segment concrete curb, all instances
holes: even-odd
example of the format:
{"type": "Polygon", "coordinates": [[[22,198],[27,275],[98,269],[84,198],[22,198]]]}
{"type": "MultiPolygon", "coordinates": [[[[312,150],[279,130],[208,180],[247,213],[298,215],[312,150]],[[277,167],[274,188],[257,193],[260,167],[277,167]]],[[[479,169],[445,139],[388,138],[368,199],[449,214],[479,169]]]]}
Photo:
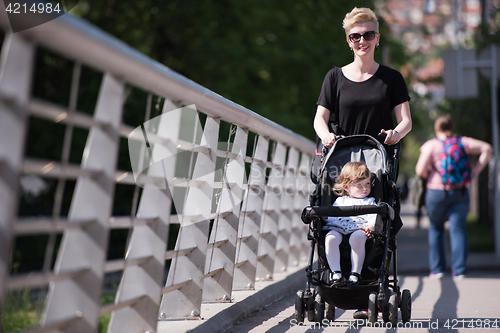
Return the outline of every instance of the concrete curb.
{"type": "Polygon", "coordinates": [[[212,332],[217,333],[222,332],[229,328],[239,321],[247,317],[255,311],[260,309],[276,301],[285,296],[305,287],[306,277],[305,269],[301,269],[290,275],[284,279],[268,286],[248,297],[221,311],[207,320],[202,324],[186,332],[195,333],[201,333],[212,332]]]}

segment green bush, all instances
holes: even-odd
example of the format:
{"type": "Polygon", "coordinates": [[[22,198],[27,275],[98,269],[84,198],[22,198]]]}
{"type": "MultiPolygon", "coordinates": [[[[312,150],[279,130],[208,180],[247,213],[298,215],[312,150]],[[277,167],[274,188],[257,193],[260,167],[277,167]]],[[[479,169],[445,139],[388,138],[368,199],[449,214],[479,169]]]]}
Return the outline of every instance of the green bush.
{"type": "Polygon", "coordinates": [[[469,243],[469,250],[472,252],[495,252],[495,243],[494,234],[487,225],[479,223],[478,218],[470,214],[467,219],[467,231],[469,243]]]}

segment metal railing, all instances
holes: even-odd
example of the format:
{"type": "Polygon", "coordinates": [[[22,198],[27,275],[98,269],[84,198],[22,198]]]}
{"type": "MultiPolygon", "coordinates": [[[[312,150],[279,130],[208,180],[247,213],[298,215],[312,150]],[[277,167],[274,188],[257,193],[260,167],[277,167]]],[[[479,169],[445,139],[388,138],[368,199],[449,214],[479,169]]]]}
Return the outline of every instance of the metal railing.
{"type": "MultiPolygon", "coordinates": [[[[253,289],[256,279],[272,279],[273,273],[297,264],[307,256],[306,226],[299,219],[310,192],[309,168],[314,146],[312,142],[208,90],[138,52],[86,22],[69,15],[64,15],[55,20],[15,34],[7,32],[1,52],[0,109],[0,304],[5,305],[7,294],[21,290],[37,289],[46,291],[40,323],[29,329],[35,332],[96,332],[100,315],[112,314],[107,332],[155,332],[158,320],[200,317],[202,302],[230,302],[232,290],[253,289]],[[35,50],[42,47],[70,61],[72,67],[69,105],[59,105],[31,93],[35,69],[35,50]],[[32,158],[24,153],[30,123],[34,119],[41,119],[64,129],[61,159],[32,158]],[[25,217],[20,213],[21,181],[29,176],[33,179],[56,181],[51,214],[25,217]],[[16,274],[12,266],[12,252],[17,239],[30,235],[47,236],[43,267],[25,274],[16,274]],[[92,116],[77,109],[83,66],[103,74],[97,101],[92,116]],[[133,127],[123,122],[123,108],[129,86],[146,91],[148,98],[142,110],[144,125],[133,127]],[[113,216],[112,209],[117,185],[128,185],[134,188],[130,216],[113,216]],[[137,147],[139,170],[116,170],[122,139],[137,147]],[[129,230],[124,258],[107,260],[112,230],[129,230]],[[89,131],[80,164],[71,163],[72,136],[77,129],[89,131]],[[114,303],[101,305],[105,278],[117,272],[120,277],[114,303]],[[179,224],[175,247],[167,251],[170,226],[179,224]],[[152,102],[154,98],[163,102],[161,115],[151,120],[152,102]],[[66,193],[64,184],[69,180],[75,183],[73,193],[66,193]],[[63,202],[70,195],[68,216],[62,213],[63,202]],[[221,123],[229,123],[229,133],[222,133],[225,127],[221,123]],[[193,135],[186,140],[185,130],[193,135]]],[[[8,32],[9,23],[4,9],[0,16],[0,25],[8,32]]]]}

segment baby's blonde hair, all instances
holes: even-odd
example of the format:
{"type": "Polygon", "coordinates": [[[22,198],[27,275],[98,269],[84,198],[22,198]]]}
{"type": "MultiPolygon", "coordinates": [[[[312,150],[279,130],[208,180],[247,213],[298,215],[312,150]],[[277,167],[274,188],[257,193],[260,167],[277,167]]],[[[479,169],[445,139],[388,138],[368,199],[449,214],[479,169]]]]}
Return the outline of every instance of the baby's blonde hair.
{"type": "Polygon", "coordinates": [[[344,196],[348,195],[347,191],[344,188],[345,185],[368,178],[372,179],[372,174],[364,162],[348,162],[343,167],[340,174],[337,178],[333,190],[336,194],[340,196],[344,196]]]}
{"type": "Polygon", "coordinates": [[[351,29],[354,25],[367,22],[371,22],[374,23],[375,32],[379,32],[379,24],[377,18],[375,14],[371,9],[367,8],[360,8],[354,7],[351,12],[347,13],[343,21],[343,27],[346,33],[346,36],[348,36],[351,29]]]}

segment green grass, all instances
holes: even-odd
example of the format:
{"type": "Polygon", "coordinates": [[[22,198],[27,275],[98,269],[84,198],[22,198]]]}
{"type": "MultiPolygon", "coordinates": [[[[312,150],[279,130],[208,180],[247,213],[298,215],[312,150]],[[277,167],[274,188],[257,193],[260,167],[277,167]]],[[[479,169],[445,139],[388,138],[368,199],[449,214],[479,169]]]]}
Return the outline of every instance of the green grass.
{"type": "Polygon", "coordinates": [[[41,318],[43,306],[43,300],[33,300],[30,296],[30,290],[28,289],[21,292],[10,292],[6,294],[4,314],[2,320],[2,327],[4,333],[16,332],[17,331],[38,326],[41,318]]]}
{"type": "MultiPolygon", "coordinates": [[[[111,313],[100,316],[98,322],[98,333],[106,333],[111,317],[111,313]]],[[[106,304],[113,303],[115,299],[116,293],[103,293],[102,297],[101,298],[101,306],[106,304]]]]}
{"type": "Polygon", "coordinates": [[[494,232],[487,226],[478,222],[477,217],[469,215],[467,219],[467,231],[469,243],[469,250],[472,252],[495,252],[495,245],[494,232]]]}
{"type": "Polygon", "coordinates": [[[99,317],[98,326],[98,333],[106,333],[107,331],[107,330],[111,316],[111,314],[106,314],[99,317]]]}
{"type": "MultiPolygon", "coordinates": [[[[10,333],[35,327],[39,325],[41,319],[43,307],[44,297],[34,300],[30,296],[30,290],[27,289],[21,292],[9,292],[6,296],[4,315],[2,319],[2,328],[1,332],[10,333]]],[[[111,314],[106,314],[99,317],[98,326],[98,333],[106,333],[111,316],[111,314]]],[[[102,295],[101,301],[101,305],[112,303],[114,303],[115,293],[106,293],[102,295]]]]}

